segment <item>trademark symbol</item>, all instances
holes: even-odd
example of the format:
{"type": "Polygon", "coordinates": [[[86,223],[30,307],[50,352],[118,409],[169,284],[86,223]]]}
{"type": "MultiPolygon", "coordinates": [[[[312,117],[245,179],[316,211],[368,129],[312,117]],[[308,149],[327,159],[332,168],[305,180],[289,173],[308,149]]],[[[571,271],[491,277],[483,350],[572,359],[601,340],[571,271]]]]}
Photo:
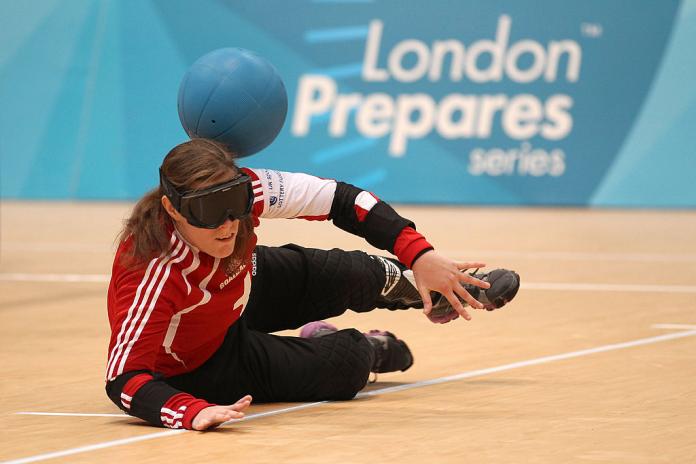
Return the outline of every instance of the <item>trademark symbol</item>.
{"type": "Polygon", "coordinates": [[[601,37],[603,33],[603,29],[601,24],[595,23],[581,23],[580,27],[581,29],[581,34],[586,37],[592,38],[596,38],[601,37]]]}

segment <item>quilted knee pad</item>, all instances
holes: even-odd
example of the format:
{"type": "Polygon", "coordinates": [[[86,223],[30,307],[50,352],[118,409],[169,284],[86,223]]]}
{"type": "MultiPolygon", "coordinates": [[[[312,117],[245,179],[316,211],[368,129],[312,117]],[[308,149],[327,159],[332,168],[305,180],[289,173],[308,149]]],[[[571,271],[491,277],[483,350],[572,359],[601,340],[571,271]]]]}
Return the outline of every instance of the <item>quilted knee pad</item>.
{"type": "Polygon", "coordinates": [[[355,329],[345,329],[329,335],[314,339],[317,346],[317,352],[323,359],[325,368],[324,373],[325,377],[320,396],[324,399],[331,400],[348,400],[354,397],[366,384],[369,377],[371,368],[374,362],[374,350],[364,335],[355,329]]]}
{"type": "MultiPolygon", "coordinates": [[[[358,251],[344,251],[339,249],[323,250],[296,247],[305,257],[309,269],[307,299],[311,304],[321,307],[349,308],[357,312],[364,312],[374,309],[376,300],[380,294],[386,279],[382,265],[371,258],[366,253],[358,251]]],[[[296,246],[289,245],[285,247],[292,248],[296,246]]],[[[330,316],[341,314],[342,312],[330,316]]]]}

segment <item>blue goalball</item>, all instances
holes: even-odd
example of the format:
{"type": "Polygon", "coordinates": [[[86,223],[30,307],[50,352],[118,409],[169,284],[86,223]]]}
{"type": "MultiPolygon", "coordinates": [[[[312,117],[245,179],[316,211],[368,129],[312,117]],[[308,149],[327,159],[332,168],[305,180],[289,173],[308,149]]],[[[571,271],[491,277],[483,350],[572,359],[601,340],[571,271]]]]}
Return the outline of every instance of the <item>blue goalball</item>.
{"type": "Polygon", "coordinates": [[[223,48],[208,53],[194,62],[183,77],[178,94],[178,114],[184,129],[191,138],[208,138],[223,143],[240,157],[252,155],[267,147],[276,137],[284,124],[287,112],[287,94],[283,83],[275,68],[267,61],[251,51],[238,48],[223,48]]]}

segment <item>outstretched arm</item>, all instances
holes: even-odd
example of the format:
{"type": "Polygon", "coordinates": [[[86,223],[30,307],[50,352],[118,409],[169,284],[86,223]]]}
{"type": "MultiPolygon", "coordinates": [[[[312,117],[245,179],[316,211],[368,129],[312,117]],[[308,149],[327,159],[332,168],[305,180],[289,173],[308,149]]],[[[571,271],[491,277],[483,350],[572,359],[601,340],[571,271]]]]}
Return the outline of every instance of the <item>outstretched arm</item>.
{"type": "Polygon", "coordinates": [[[469,283],[486,289],[489,285],[460,271],[472,267],[483,267],[483,263],[459,263],[438,254],[424,236],[418,232],[413,222],[401,216],[388,204],[372,193],[343,182],[302,174],[260,169],[244,169],[252,177],[256,199],[254,214],[258,217],[302,218],[309,220],[331,220],[341,229],[364,238],[375,247],[391,252],[406,266],[413,269],[420,293],[423,299],[426,315],[432,306],[429,291],[436,291],[443,294],[462,317],[470,319],[458,296],[475,308],[483,307],[459,283],[469,283]]]}
{"type": "Polygon", "coordinates": [[[418,289],[424,304],[424,312],[427,316],[432,309],[431,291],[439,292],[446,297],[457,313],[469,321],[470,317],[458,297],[459,297],[475,308],[483,308],[482,304],[473,298],[460,283],[468,283],[487,289],[490,285],[461,271],[474,267],[485,267],[484,263],[466,263],[456,262],[437,253],[422,235],[415,230],[415,223],[402,217],[389,205],[370,192],[361,190],[349,184],[338,182],[331,210],[330,217],[338,227],[365,238],[369,243],[378,248],[390,251],[397,256],[402,263],[412,268],[418,289]]]}
{"type": "Polygon", "coordinates": [[[141,418],[154,425],[177,429],[182,428],[202,431],[232,419],[240,419],[244,417],[243,411],[248,408],[252,400],[251,396],[247,395],[232,405],[225,406],[212,404],[175,389],[161,379],[154,376],[149,372],[139,371],[125,372],[113,380],[107,383],[106,390],[109,397],[119,408],[130,415],[141,418]]]}

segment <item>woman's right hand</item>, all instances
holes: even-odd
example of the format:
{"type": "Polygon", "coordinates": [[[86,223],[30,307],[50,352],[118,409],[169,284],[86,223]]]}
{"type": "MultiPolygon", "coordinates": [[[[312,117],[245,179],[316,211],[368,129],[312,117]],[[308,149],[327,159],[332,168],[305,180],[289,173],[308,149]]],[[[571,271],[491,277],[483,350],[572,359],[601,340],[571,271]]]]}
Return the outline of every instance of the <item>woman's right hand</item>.
{"type": "Polygon", "coordinates": [[[242,419],[244,415],[243,411],[248,408],[252,401],[251,395],[247,395],[242,398],[232,405],[220,405],[212,406],[202,409],[195,417],[192,422],[192,429],[201,431],[213,428],[227,421],[234,419],[242,419]]]}

